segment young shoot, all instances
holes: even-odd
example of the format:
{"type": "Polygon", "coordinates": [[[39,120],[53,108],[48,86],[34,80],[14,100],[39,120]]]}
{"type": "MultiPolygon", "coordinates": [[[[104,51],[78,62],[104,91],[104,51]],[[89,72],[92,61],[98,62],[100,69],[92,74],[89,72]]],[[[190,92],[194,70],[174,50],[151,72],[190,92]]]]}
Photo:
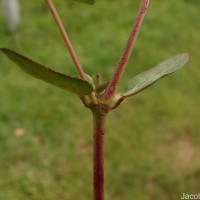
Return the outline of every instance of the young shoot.
{"type": "MultiPolygon", "coordinates": [[[[162,78],[178,70],[187,63],[189,57],[187,53],[184,53],[173,56],[156,65],[152,68],[132,78],[127,84],[117,99],[114,98],[116,94],[116,89],[119,83],[128,61],[135,43],[143,20],[147,11],[149,0],[141,0],[140,6],[137,15],[126,44],[125,45],[117,66],[113,75],[109,81],[103,82],[101,79],[101,75],[94,71],[94,76],[90,76],[85,73],[76,54],[74,49],[55,6],[52,0],[45,0],[46,4],[50,11],[54,19],[69,52],[79,75],[73,76],[57,72],[19,53],[7,48],[1,48],[0,51],[3,53],[12,61],[26,73],[36,78],[44,81],[50,84],[63,89],[79,96],[84,106],[92,111],[93,119],[93,176],[93,185],[94,195],[93,200],[104,200],[104,137],[105,131],[104,129],[106,117],[109,112],[115,109],[127,98],[133,96],[147,88],[162,78]]],[[[94,0],[73,0],[82,3],[95,4],[94,0]]]]}

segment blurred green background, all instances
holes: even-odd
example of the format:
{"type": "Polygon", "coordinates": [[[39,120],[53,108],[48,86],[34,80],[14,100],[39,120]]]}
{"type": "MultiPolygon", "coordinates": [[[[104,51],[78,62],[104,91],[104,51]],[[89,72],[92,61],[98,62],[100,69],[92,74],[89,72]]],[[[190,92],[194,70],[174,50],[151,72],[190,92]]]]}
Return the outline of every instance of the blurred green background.
{"type": "MultiPolygon", "coordinates": [[[[149,89],[134,97],[127,100],[116,110],[110,113],[106,124],[105,147],[105,192],[106,200],[175,200],[180,199],[183,193],[198,193],[200,188],[200,117],[199,108],[200,96],[199,92],[200,84],[200,60],[199,56],[200,42],[200,0],[170,0],[166,1],[152,0],[137,42],[119,87],[117,91],[122,91],[127,81],[135,75],[150,67],[175,54],[186,52],[190,53],[190,61],[183,69],[161,81],[149,89]]],[[[0,55],[0,199],[5,200],[85,200],[92,199],[92,134],[91,113],[82,107],[80,100],[75,96],[30,77],[21,71],[3,55],[0,55]]],[[[117,0],[109,2],[105,0],[97,0],[95,7],[66,1],[55,0],[55,4],[63,20],[75,49],[85,70],[88,74],[101,73],[105,81],[112,75],[126,40],[139,5],[139,1],[125,0],[117,0]]],[[[20,26],[14,34],[8,34],[2,11],[0,9],[0,47],[8,47],[64,73],[77,74],[72,62],[53,20],[43,1],[20,0],[22,20],[20,26]]]]}

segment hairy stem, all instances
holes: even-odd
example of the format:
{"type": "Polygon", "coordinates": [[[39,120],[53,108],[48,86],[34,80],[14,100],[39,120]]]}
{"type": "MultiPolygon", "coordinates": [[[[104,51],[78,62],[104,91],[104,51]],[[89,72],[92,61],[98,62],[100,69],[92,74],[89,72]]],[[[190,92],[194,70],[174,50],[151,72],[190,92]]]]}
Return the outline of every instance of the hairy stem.
{"type": "MultiPolygon", "coordinates": [[[[69,38],[67,34],[63,24],[54,5],[52,1],[53,0],[45,0],[48,7],[52,14],[59,29],[65,43],[71,56],[73,61],[80,76],[83,80],[87,80],[86,77],[86,76],[80,63],[76,54],[69,38]]],[[[97,101],[94,92],[89,95],[90,99],[93,104],[97,104],[97,101]]]]}
{"type": "Polygon", "coordinates": [[[128,60],[133,48],[139,31],[144,17],[146,13],[147,8],[149,3],[149,0],[141,0],[141,2],[137,16],[134,24],[133,25],[130,35],[124,49],[115,72],[102,98],[103,100],[107,100],[111,99],[114,95],[118,82],[119,82],[124,70],[128,60]]]}
{"type": "Polygon", "coordinates": [[[105,130],[104,132],[105,115],[106,117],[105,113],[102,113],[101,110],[95,110],[97,109],[93,110],[93,140],[94,138],[93,145],[93,186],[94,184],[93,191],[93,196],[94,194],[93,200],[104,200],[104,136],[105,130]]]}

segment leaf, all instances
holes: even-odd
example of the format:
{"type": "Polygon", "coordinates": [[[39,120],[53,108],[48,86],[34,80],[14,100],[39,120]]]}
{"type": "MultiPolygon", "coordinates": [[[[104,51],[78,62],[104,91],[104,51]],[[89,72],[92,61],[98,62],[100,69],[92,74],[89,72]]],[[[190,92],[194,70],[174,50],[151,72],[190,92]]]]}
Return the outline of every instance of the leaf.
{"type": "Polygon", "coordinates": [[[92,87],[88,82],[76,77],[71,76],[67,75],[54,71],[53,70],[33,61],[30,59],[11,50],[5,48],[1,48],[0,51],[1,51],[10,59],[16,64],[25,72],[34,77],[44,81],[55,86],[62,88],[68,91],[70,91],[79,95],[87,95],[91,93],[93,89],[92,88],[92,87]]]}
{"type": "Polygon", "coordinates": [[[95,86],[95,85],[93,81],[92,77],[87,74],[85,74],[86,76],[87,81],[88,81],[94,90],[95,86]]]}
{"type": "Polygon", "coordinates": [[[96,74],[92,76],[93,82],[95,85],[95,86],[100,84],[101,80],[101,75],[100,74],[96,74]]]}
{"type": "Polygon", "coordinates": [[[122,95],[124,97],[132,96],[133,95],[137,93],[151,85],[161,78],[170,74],[181,68],[183,66],[184,66],[189,59],[189,55],[185,53],[186,54],[180,54],[172,57],[166,60],[152,68],[136,76],[128,82],[127,86],[126,86],[122,95]]]}
{"type": "Polygon", "coordinates": [[[82,3],[93,4],[95,3],[95,0],[72,0],[75,1],[82,3]]]}
{"type": "Polygon", "coordinates": [[[110,80],[107,81],[100,84],[96,87],[96,92],[99,93],[103,93],[101,92],[105,91],[109,84],[110,80]]]}

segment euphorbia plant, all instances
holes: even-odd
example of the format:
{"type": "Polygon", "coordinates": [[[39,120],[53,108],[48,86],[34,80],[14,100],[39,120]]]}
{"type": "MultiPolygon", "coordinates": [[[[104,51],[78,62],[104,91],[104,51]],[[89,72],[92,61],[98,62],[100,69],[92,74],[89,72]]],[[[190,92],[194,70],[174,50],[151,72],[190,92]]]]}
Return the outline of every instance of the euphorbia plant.
{"type": "MultiPolygon", "coordinates": [[[[118,63],[118,64],[114,73],[110,80],[106,82],[102,82],[100,73],[92,76],[86,75],[78,59],[63,25],[55,7],[51,0],[45,0],[45,1],[53,16],[76,67],[79,75],[71,76],[54,71],[18,53],[6,48],[2,48],[0,49],[3,53],[20,67],[25,72],[37,78],[56,86],[71,92],[79,96],[84,106],[92,111],[93,117],[93,135],[94,139],[93,144],[93,154],[94,200],[104,200],[104,127],[105,119],[109,111],[116,109],[120,104],[124,100],[128,97],[133,96],[151,85],[161,78],[174,72],[179,69],[188,61],[189,57],[186,53],[173,56],[152,68],[134,77],[130,80],[122,93],[115,99],[116,91],[116,87],[117,87],[131,53],[148,6],[150,0],[141,0],[141,2],[137,16],[132,28],[131,32],[118,63]]],[[[78,2],[93,4],[95,0],[77,0],[78,2]]]]}

